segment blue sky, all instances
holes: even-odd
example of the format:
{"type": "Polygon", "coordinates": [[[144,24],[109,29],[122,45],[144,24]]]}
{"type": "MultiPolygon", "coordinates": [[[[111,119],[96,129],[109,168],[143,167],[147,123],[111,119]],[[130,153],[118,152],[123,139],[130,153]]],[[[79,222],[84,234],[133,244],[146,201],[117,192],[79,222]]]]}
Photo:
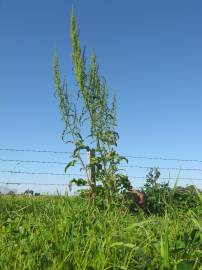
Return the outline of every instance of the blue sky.
{"type": "MultiPolygon", "coordinates": [[[[142,156],[154,156],[173,157],[183,159],[202,159],[202,146],[201,142],[202,132],[201,118],[202,114],[202,37],[201,33],[202,17],[202,2],[198,0],[191,1],[183,0],[176,1],[122,0],[99,1],[87,0],[83,1],[53,0],[18,1],[0,0],[0,32],[1,36],[0,51],[0,107],[1,137],[0,148],[41,149],[50,149],[58,151],[69,151],[70,147],[62,143],[61,136],[63,125],[60,119],[58,105],[54,97],[54,85],[52,67],[54,49],[57,48],[61,63],[63,75],[67,77],[69,86],[74,85],[72,73],[69,25],[72,4],[74,3],[75,11],[80,28],[82,45],[87,46],[87,56],[93,48],[97,56],[101,71],[108,81],[111,94],[115,93],[117,97],[118,129],[120,135],[119,146],[120,153],[127,155],[142,156]]],[[[4,181],[52,183],[66,183],[67,177],[16,175],[0,173],[0,180],[4,181]]],[[[0,159],[19,159],[69,161],[68,155],[59,155],[12,152],[0,151],[0,159]]],[[[63,166],[18,164],[5,162],[0,162],[0,170],[42,171],[59,172],[63,173],[63,166]]],[[[201,168],[200,163],[130,159],[130,165],[172,167],[201,168]]],[[[202,174],[198,172],[180,172],[181,177],[202,178],[202,174]]],[[[147,171],[140,169],[128,169],[127,174],[137,176],[144,176],[147,171]]],[[[141,185],[143,180],[138,179],[133,182],[135,186],[141,185]]],[[[162,171],[162,176],[169,177],[169,171],[162,171]]],[[[177,171],[170,171],[171,177],[176,177],[177,171]]],[[[201,186],[202,180],[194,182],[201,186]]],[[[181,180],[181,185],[189,182],[181,180]]],[[[41,190],[41,186],[35,188],[41,190]]]]}

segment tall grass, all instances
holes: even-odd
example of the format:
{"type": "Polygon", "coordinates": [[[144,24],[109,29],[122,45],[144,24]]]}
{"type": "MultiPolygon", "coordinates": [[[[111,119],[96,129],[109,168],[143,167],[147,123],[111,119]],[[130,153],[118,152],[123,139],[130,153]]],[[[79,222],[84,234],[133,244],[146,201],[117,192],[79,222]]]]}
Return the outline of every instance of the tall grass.
{"type": "Polygon", "coordinates": [[[17,269],[23,270],[34,269],[77,269],[81,270],[108,269],[201,269],[202,247],[202,207],[188,211],[186,214],[178,209],[168,208],[163,216],[151,215],[147,216],[141,211],[135,214],[129,212],[124,206],[108,208],[101,210],[96,205],[90,205],[86,198],[76,197],[51,197],[29,198],[17,196],[12,197],[2,196],[0,200],[0,270],[17,269]]]}

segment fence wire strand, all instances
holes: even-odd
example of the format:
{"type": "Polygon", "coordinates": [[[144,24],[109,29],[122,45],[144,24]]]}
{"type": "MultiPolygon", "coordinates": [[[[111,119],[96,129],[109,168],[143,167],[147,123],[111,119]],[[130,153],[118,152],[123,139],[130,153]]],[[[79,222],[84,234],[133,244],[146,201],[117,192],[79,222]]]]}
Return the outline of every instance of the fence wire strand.
{"type": "MultiPolygon", "coordinates": [[[[87,175],[75,173],[65,173],[45,172],[29,171],[5,170],[1,170],[0,173],[18,174],[33,175],[39,175],[62,176],[70,176],[74,177],[75,176],[84,177],[87,175]]],[[[121,165],[120,168],[126,168],[147,169],[156,168],[160,170],[167,170],[171,171],[173,170],[181,172],[182,171],[190,171],[201,172],[202,168],[185,168],[169,167],[147,166],[143,166],[132,164],[134,165],[121,165]]],[[[129,155],[125,157],[132,159],[155,160],[169,161],[188,162],[193,162],[202,163],[202,160],[194,159],[185,159],[173,158],[146,156],[133,156],[129,155]]],[[[56,161],[32,160],[12,159],[5,159],[1,158],[0,162],[14,162],[18,165],[22,163],[35,164],[45,164],[66,165],[66,162],[56,161]]],[[[71,152],[47,150],[29,149],[5,148],[0,148],[0,151],[11,152],[21,152],[42,153],[63,154],[67,154],[71,155],[73,153],[71,152]]],[[[51,186],[67,186],[67,184],[53,183],[22,182],[18,182],[2,181],[0,184],[13,185],[28,185],[51,186]]],[[[202,181],[202,178],[180,177],[180,180],[198,181],[202,181]]],[[[128,179],[140,179],[145,180],[147,176],[138,176],[130,175],[128,179]]],[[[160,177],[159,180],[176,180],[178,177],[160,177]]]]}

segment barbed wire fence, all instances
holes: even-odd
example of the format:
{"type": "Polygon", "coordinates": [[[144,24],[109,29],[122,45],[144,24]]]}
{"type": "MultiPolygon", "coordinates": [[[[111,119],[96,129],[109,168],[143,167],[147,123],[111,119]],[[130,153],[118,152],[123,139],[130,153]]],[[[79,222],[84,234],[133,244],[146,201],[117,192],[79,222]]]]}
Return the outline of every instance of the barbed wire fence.
{"type": "MultiPolygon", "coordinates": [[[[48,183],[43,181],[42,182],[32,181],[14,181],[11,179],[4,179],[3,175],[10,175],[14,176],[19,175],[40,176],[40,178],[43,176],[60,176],[67,179],[67,177],[71,178],[80,177],[85,178],[85,174],[75,172],[69,173],[64,173],[64,166],[68,163],[64,161],[52,160],[26,159],[16,158],[17,159],[4,158],[4,152],[18,153],[22,152],[27,153],[33,153],[40,154],[42,153],[60,155],[71,155],[73,152],[57,151],[50,150],[28,149],[4,148],[0,148],[0,164],[6,164],[6,168],[0,169],[0,184],[7,186],[27,186],[29,189],[29,186],[49,186],[60,187],[64,189],[68,187],[68,182],[66,179],[65,183],[56,182],[52,182],[48,183]],[[37,165],[51,165],[51,167],[57,165],[59,166],[60,172],[54,167],[54,171],[41,171],[35,170],[37,165]],[[12,166],[11,163],[17,166],[24,165],[34,165],[34,169],[30,170],[25,170],[7,169],[12,166]]],[[[164,181],[168,181],[172,180],[176,181],[177,177],[170,176],[170,172],[174,172],[178,174],[190,172],[193,173],[201,174],[202,168],[190,167],[165,166],[145,165],[145,162],[151,161],[160,162],[173,162],[192,163],[201,164],[202,160],[194,159],[189,159],[169,158],[165,157],[145,156],[140,156],[124,155],[129,161],[128,165],[120,165],[120,169],[124,170],[130,179],[136,180],[138,179],[144,181],[146,177],[147,172],[152,168],[158,168],[160,172],[165,171],[169,173],[168,177],[161,176],[160,180],[164,181]],[[133,175],[138,170],[144,170],[144,174],[140,176],[141,175],[133,175]],[[137,162],[141,162],[141,165],[137,164],[137,162]],[[129,165],[132,162],[133,164],[129,165]]],[[[182,175],[179,180],[183,180],[192,184],[196,181],[202,181],[202,177],[186,177],[182,175]]],[[[84,155],[86,153],[81,153],[84,155]]]]}

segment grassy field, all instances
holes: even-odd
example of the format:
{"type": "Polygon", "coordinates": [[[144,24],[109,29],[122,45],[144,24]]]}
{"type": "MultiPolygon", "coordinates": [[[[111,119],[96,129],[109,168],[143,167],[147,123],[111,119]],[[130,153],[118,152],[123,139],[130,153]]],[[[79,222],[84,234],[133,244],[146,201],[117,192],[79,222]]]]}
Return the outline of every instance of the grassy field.
{"type": "Polygon", "coordinates": [[[202,210],[201,203],[193,209],[180,209],[169,205],[162,216],[152,215],[146,215],[141,211],[134,213],[129,212],[124,206],[101,209],[95,205],[89,205],[88,200],[80,197],[44,197],[0,196],[0,269],[4,270],[11,269],[70,269],[90,270],[97,269],[157,269],[202,269],[202,210]]]}

